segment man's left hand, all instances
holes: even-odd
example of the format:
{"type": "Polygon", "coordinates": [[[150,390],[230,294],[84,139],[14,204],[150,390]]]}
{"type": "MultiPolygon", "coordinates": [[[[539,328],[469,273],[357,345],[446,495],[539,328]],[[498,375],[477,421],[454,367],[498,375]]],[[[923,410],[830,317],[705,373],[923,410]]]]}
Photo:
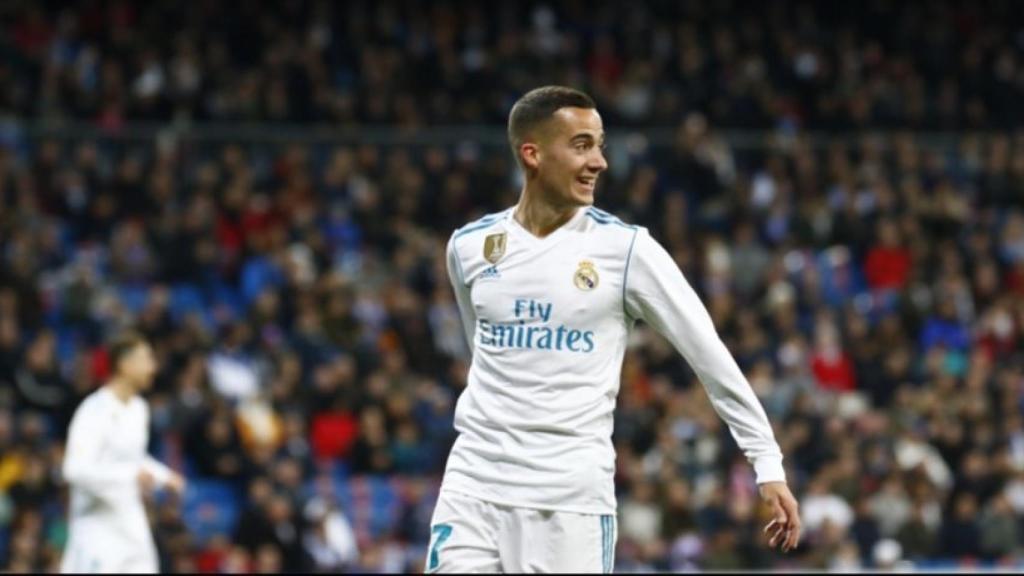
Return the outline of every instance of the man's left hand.
{"type": "Polygon", "coordinates": [[[784,552],[788,552],[798,546],[801,533],[801,526],[798,503],[785,482],[767,482],[758,486],[762,499],[772,509],[773,519],[766,525],[764,532],[769,536],[768,545],[773,548],[777,546],[784,552]]]}

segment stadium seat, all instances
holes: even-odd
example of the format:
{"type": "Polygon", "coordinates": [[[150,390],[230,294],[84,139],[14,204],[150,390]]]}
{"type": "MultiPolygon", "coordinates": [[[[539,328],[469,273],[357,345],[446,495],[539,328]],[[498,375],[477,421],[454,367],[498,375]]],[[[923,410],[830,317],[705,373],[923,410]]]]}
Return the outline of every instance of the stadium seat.
{"type": "Polygon", "coordinates": [[[234,530],[240,511],[239,496],[235,488],[230,484],[222,481],[193,479],[189,483],[184,497],[183,508],[184,521],[197,540],[204,542],[213,535],[219,534],[230,535],[234,530]]]}
{"type": "Polygon", "coordinates": [[[121,303],[127,310],[133,314],[138,314],[145,306],[149,298],[149,288],[146,286],[130,284],[123,284],[118,287],[118,295],[121,303]]]}
{"type": "Polygon", "coordinates": [[[205,313],[205,305],[204,300],[200,291],[197,287],[191,284],[182,283],[174,286],[171,290],[169,309],[171,316],[176,322],[180,322],[188,315],[194,312],[205,313]]]}

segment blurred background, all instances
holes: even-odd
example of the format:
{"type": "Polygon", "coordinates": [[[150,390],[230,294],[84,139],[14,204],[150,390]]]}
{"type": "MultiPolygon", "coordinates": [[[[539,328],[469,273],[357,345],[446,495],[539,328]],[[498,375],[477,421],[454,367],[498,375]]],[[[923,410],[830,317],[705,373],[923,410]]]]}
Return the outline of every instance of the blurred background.
{"type": "Polygon", "coordinates": [[[619,530],[615,570],[1024,568],[1024,46],[1024,5],[1012,1],[718,2],[374,2],[79,1],[8,0],[0,9],[0,570],[55,571],[65,541],[67,490],[59,475],[67,424],[77,404],[110,374],[104,339],[128,325],[140,328],[155,345],[163,367],[151,395],[151,452],[190,478],[185,497],[154,496],[151,518],[164,572],[421,571],[441,472],[453,438],[452,409],[465,381],[469,356],[444,268],[444,243],[456,226],[516,202],[521,184],[503,132],[510,105],[527,90],[550,82],[575,86],[595,96],[608,133],[610,170],[598,188],[598,206],[652,230],[695,286],[771,418],[807,528],[802,548],[786,556],[766,548],[754,476],[683,359],[649,328],[637,326],[626,355],[615,425],[619,530]]]}

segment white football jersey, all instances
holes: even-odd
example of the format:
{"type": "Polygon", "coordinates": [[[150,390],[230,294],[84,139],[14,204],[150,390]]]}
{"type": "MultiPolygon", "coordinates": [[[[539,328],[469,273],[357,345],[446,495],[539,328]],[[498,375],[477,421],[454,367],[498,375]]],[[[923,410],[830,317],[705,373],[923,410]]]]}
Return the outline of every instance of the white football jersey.
{"type": "Polygon", "coordinates": [[[147,454],[149,431],[149,413],[147,403],[141,397],[134,397],[127,403],[121,401],[112,390],[104,386],[87,397],[76,410],[70,425],[63,465],[63,476],[70,485],[69,537],[62,561],[62,572],[105,572],[131,568],[149,572],[158,570],[156,552],[137,477],[140,470],[147,469],[159,485],[165,484],[170,479],[170,470],[147,454]]]}
{"type": "Polygon", "coordinates": [[[531,234],[513,218],[513,207],[457,229],[447,245],[448,270],[473,355],[467,385],[457,402],[454,425],[459,434],[447,462],[442,488],[504,505],[606,515],[615,512],[613,416],[628,333],[637,319],[642,319],[667,338],[690,364],[703,383],[713,405],[752,464],[759,483],[785,479],[780,451],[764,410],[729,352],[721,341],[705,308],[671,257],[642,227],[627,225],[606,212],[591,207],[579,209],[566,224],[542,239],[531,234]]]}

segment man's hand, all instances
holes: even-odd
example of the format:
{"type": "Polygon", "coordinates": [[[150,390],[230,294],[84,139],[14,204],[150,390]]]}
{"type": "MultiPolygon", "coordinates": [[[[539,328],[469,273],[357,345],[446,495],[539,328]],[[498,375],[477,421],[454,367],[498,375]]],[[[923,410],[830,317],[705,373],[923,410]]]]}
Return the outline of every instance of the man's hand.
{"type": "Polygon", "coordinates": [[[186,481],[182,475],[172,471],[166,485],[167,488],[174,493],[179,496],[184,493],[186,486],[186,481]]]}
{"type": "Polygon", "coordinates": [[[153,475],[148,471],[143,468],[138,471],[137,478],[137,483],[142,494],[148,494],[152,492],[156,484],[156,481],[153,475]]]}
{"type": "Polygon", "coordinates": [[[798,546],[801,533],[801,527],[798,504],[785,482],[767,482],[758,486],[762,499],[772,509],[773,519],[766,525],[764,532],[769,536],[768,545],[773,548],[780,546],[781,551],[786,552],[794,549],[798,546]]]}

